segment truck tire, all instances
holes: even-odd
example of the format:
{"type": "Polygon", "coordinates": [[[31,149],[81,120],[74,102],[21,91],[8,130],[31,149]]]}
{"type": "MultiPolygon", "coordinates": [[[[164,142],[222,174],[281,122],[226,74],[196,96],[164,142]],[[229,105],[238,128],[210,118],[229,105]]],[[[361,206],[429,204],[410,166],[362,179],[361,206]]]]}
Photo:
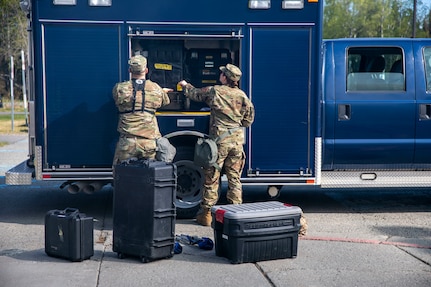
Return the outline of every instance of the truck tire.
{"type": "Polygon", "coordinates": [[[174,161],[177,167],[177,188],[175,204],[176,208],[177,218],[183,219],[195,217],[198,210],[199,210],[203,192],[204,174],[202,169],[193,163],[194,147],[186,146],[177,146],[177,152],[174,161]]]}

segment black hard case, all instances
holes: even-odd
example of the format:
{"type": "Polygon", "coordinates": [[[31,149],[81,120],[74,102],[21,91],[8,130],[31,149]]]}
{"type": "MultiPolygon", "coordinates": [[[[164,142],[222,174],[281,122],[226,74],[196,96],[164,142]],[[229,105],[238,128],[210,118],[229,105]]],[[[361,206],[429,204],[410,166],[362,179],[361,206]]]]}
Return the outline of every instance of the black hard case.
{"type": "Polygon", "coordinates": [[[292,258],[297,257],[298,238],[298,234],[300,227],[301,208],[296,206],[292,206],[276,201],[265,202],[249,203],[237,205],[225,205],[213,206],[211,210],[213,219],[212,226],[214,230],[215,244],[215,251],[216,255],[228,258],[234,264],[277,259],[292,258]]]}
{"type": "Polygon", "coordinates": [[[172,257],[175,240],[175,224],[176,212],[174,203],[177,181],[177,172],[174,164],[157,161],[140,160],[121,164],[114,166],[114,193],[113,216],[113,251],[117,253],[119,258],[129,255],[140,257],[143,262],[172,257]]]}
{"type": "Polygon", "coordinates": [[[63,210],[51,210],[46,213],[45,218],[45,252],[50,256],[68,259],[71,261],[82,261],[89,258],[94,255],[93,222],[93,218],[87,216],[83,213],[80,213],[78,209],[70,208],[63,210]]]}

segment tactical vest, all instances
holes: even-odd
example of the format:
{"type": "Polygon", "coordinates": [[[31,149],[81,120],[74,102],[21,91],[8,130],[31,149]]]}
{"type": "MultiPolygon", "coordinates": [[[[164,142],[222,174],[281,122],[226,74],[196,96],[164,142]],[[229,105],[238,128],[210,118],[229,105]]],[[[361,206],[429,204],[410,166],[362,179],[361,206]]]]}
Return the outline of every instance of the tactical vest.
{"type": "Polygon", "coordinates": [[[145,108],[145,79],[132,79],[132,85],[133,89],[132,98],[132,102],[131,109],[127,110],[128,109],[118,112],[121,114],[129,113],[142,112],[146,112],[150,113],[154,115],[156,111],[150,110],[145,108]],[[137,92],[141,92],[141,99],[137,99],[137,92]]]}

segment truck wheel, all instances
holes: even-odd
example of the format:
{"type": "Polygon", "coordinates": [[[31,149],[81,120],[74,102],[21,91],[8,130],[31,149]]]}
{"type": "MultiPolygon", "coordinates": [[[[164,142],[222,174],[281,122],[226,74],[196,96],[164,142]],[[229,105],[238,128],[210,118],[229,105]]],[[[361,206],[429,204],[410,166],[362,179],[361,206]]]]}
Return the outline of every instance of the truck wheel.
{"type": "Polygon", "coordinates": [[[174,162],[177,167],[177,187],[175,204],[176,208],[177,218],[194,218],[200,207],[200,202],[202,198],[204,178],[203,170],[194,164],[193,161],[194,147],[177,147],[177,153],[174,162]]]}

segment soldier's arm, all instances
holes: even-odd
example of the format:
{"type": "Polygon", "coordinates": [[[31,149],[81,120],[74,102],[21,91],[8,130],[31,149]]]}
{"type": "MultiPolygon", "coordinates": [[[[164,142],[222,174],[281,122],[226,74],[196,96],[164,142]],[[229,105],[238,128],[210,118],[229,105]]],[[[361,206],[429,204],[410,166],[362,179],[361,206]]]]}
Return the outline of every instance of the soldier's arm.
{"type": "Polygon", "coordinates": [[[117,95],[117,88],[118,84],[117,84],[113,87],[112,91],[112,95],[114,100],[116,99],[117,95]]]}
{"type": "Polygon", "coordinates": [[[244,104],[244,109],[245,111],[244,116],[241,122],[242,126],[245,127],[249,127],[253,123],[255,115],[255,111],[254,106],[251,101],[247,100],[244,104]]]}
{"type": "Polygon", "coordinates": [[[192,85],[183,80],[183,81],[179,82],[179,83],[183,88],[184,94],[189,98],[195,101],[202,102],[207,102],[210,98],[213,92],[214,88],[212,87],[196,88],[192,85]]]}
{"type": "Polygon", "coordinates": [[[172,91],[172,89],[163,88],[162,91],[163,91],[162,96],[162,102],[161,106],[165,106],[170,104],[170,99],[167,93],[168,91],[172,91]]]}
{"type": "Polygon", "coordinates": [[[207,102],[211,99],[214,89],[213,87],[196,88],[188,84],[186,87],[185,92],[186,96],[195,101],[202,102],[207,102]]]}
{"type": "Polygon", "coordinates": [[[119,105],[118,97],[119,89],[118,91],[119,86],[118,82],[113,88],[112,90],[112,94],[114,101],[117,106],[119,105]]]}

